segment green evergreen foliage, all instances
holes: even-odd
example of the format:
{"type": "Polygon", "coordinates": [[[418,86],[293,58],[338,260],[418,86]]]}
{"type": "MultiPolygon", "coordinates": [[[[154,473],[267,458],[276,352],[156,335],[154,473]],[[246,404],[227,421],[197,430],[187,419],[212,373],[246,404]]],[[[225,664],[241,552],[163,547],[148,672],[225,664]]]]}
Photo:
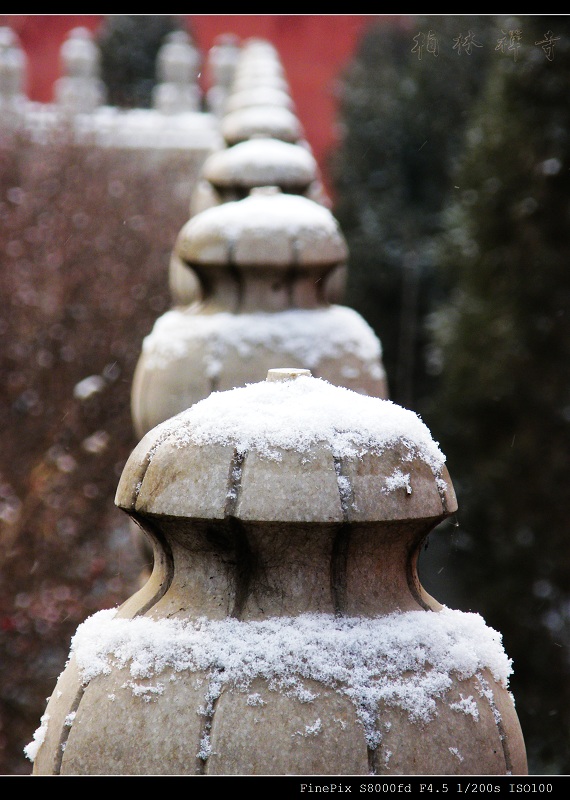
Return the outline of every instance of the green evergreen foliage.
{"type": "Polygon", "coordinates": [[[101,51],[101,77],[107,88],[109,105],[125,108],[150,108],[152,104],[152,91],[156,83],[156,58],[159,50],[168,34],[181,30],[187,31],[183,18],[169,15],[108,15],[96,38],[101,51]]]}
{"type": "Polygon", "coordinates": [[[341,143],[330,164],[337,199],[334,212],[347,239],[350,255],[346,302],[360,312],[372,326],[382,341],[392,400],[416,409],[431,380],[424,354],[426,339],[423,322],[439,295],[433,238],[441,231],[441,211],[451,187],[454,164],[462,148],[464,127],[471,103],[482,86],[492,50],[493,19],[479,16],[452,17],[444,16],[410,18],[407,25],[382,21],[370,27],[361,41],[352,63],[342,77],[339,100],[341,143]]]}
{"type": "Polygon", "coordinates": [[[446,213],[446,232],[440,243],[441,276],[450,294],[433,319],[433,354],[442,367],[440,383],[423,418],[438,434],[458,497],[459,507],[451,564],[463,608],[477,611],[503,635],[505,648],[515,665],[511,685],[528,750],[530,773],[570,773],[570,526],[567,491],[570,468],[570,107],[570,18],[531,16],[504,21],[503,28],[512,47],[495,50],[486,88],[473,108],[466,149],[454,183],[458,188],[446,213]],[[548,31],[557,37],[552,51],[547,47],[548,31]]]}

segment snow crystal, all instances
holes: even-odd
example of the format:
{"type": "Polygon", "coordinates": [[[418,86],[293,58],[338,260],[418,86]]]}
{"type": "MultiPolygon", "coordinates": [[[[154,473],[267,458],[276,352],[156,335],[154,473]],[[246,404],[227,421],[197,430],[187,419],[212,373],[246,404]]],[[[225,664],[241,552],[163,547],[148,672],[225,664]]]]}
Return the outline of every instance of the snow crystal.
{"type": "Polygon", "coordinates": [[[197,757],[203,760],[207,760],[212,753],[210,738],[209,734],[205,733],[201,741],[201,746],[199,752],[197,753],[197,757]]]}
{"type": "Polygon", "coordinates": [[[318,443],[328,443],[335,458],[356,457],[366,452],[379,453],[399,443],[407,448],[409,459],[417,457],[425,461],[436,475],[441,473],[445,458],[427,427],[415,413],[390,401],[363,395],[310,376],[300,376],[293,380],[261,382],[223,392],[216,392],[157,427],[157,436],[149,454],[150,459],[165,439],[175,446],[220,444],[233,446],[242,454],[253,449],[263,456],[274,459],[277,448],[305,452],[318,443]]]}
{"type": "Polygon", "coordinates": [[[473,716],[476,721],[479,717],[479,710],[476,702],[472,696],[465,697],[460,693],[460,701],[450,704],[450,708],[454,709],[473,716]]]}
{"type": "Polygon", "coordinates": [[[249,695],[247,699],[247,705],[254,706],[260,706],[265,705],[265,701],[264,701],[259,693],[254,693],[249,695]]]}
{"type": "MultiPolygon", "coordinates": [[[[504,651],[500,634],[487,626],[480,615],[443,608],[440,612],[413,611],[374,618],[345,618],[332,615],[311,614],[246,622],[230,618],[222,620],[184,620],[116,617],[116,608],[97,612],[78,627],[71,644],[83,683],[121,668],[131,675],[123,686],[148,699],[149,689],[138,682],[160,675],[164,671],[199,673],[208,683],[202,715],[212,717],[214,703],[226,686],[246,693],[254,678],[266,679],[268,688],[309,703],[317,696],[305,688],[304,680],[316,681],[350,698],[363,725],[369,746],[376,747],[383,737],[377,727],[377,708],[380,703],[403,708],[413,721],[429,722],[436,711],[436,699],[443,698],[452,684],[452,674],[461,679],[477,676],[484,696],[492,696],[490,688],[480,675],[481,670],[488,668],[496,681],[506,688],[513,664],[504,651]]],[[[32,759],[44,737],[47,724],[46,716],[25,753],[32,759]]],[[[471,698],[463,698],[453,708],[473,716],[471,698]]],[[[205,759],[210,751],[210,740],[206,734],[200,751],[205,759]]],[[[258,694],[249,694],[247,702],[252,706],[263,702],[258,694]]],[[[303,734],[319,732],[317,723],[303,734]]]]}
{"type": "Polygon", "coordinates": [[[459,753],[458,749],[454,747],[449,747],[448,749],[451,754],[454,755],[461,763],[464,759],[463,756],[459,753]]]}
{"type": "Polygon", "coordinates": [[[392,474],[385,479],[385,487],[381,490],[384,492],[390,492],[400,488],[404,488],[407,494],[411,494],[412,490],[410,482],[410,475],[406,473],[403,473],[401,469],[396,468],[392,474]]]}
{"type": "Polygon", "coordinates": [[[320,718],[318,718],[313,725],[306,725],[304,731],[297,731],[291,736],[300,736],[304,737],[311,736],[315,736],[322,731],[322,723],[320,718]]]}

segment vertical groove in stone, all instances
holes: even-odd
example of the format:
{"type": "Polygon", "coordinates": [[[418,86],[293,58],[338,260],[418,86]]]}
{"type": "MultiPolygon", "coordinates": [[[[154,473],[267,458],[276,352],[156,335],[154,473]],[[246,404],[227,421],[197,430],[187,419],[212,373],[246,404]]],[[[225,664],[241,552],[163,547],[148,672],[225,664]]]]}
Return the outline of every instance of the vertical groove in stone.
{"type": "MultiPolygon", "coordinates": [[[[204,719],[200,735],[200,739],[201,753],[207,741],[209,750],[211,746],[211,741],[210,736],[219,695],[212,700],[208,700],[204,714],[204,719]]],[[[196,756],[196,767],[195,774],[200,775],[206,775],[209,753],[202,755],[199,752],[196,756]]]]}
{"type": "MultiPolygon", "coordinates": [[[[235,515],[240,497],[243,466],[246,454],[238,452],[235,448],[230,465],[227,486],[226,502],[224,510],[225,519],[230,529],[234,547],[234,575],[235,593],[234,606],[231,612],[232,617],[240,619],[249,594],[251,581],[254,571],[255,558],[250,546],[246,531],[241,521],[235,515]]],[[[197,754],[196,775],[206,775],[211,742],[210,737],[219,698],[219,693],[215,698],[207,701],[200,738],[201,748],[208,742],[207,752],[202,755],[197,754]]],[[[213,685],[210,680],[210,690],[213,685]]]]}
{"type": "Polygon", "coordinates": [[[287,288],[287,297],[288,303],[290,307],[294,307],[294,287],[297,270],[294,266],[286,270],[284,281],[287,288]]]}
{"type": "Polygon", "coordinates": [[[442,485],[442,479],[436,479],[436,486],[441,500],[443,513],[448,516],[448,508],[446,495],[445,490],[442,485]]]}
{"type": "Polygon", "coordinates": [[[241,489],[241,484],[243,464],[246,455],[237,451],[237,449],[234,451],[229,470],[227,486],[226,501],[224,511],[225,518],[234,516],[237,506],[241,489]]]}
{"type": "Polygon", "coordinates": [[[347,605],[347,564],[350,539],[350,527],[346,524],[342,524],[339,528],[334,539],[331,553],[330,574],[331,595],[333,608],[335,615],[339,616],[343,614],[347,605]]]}
{"type": "Polygon", "coordinates": [[[291,246],[292,255],[290,264],[285,274],[288,290],[288,302],[291,307],[296,307],[295,294],[295,285],[299,271],[299,243],[296,237],[290,242],[291,246]]]}
{"type": "MultiPolygon", "coordinates": [[[[64,723],[54,761],[54,775],[60,775],[62,763],[65,747],[71,731],[71,726],[64,723]]],[[[82,698],[85,692],[85,688],[81,687],[78,691],[74,699],[68,714],[68,716],[77,711],[82,698]]]]}
{"type": "Polygon", "coordinates": [[[480,684],[482,696],[487,700],[491,709],[497,728],[505,762],[506,774],[512,774],[512,762],[508,740],[504,725],[499,711],[496,706],[492,690],[487,682],[479,672],[476,677],[480,684]]]}
{"type": "Polygon", "coordinates": [[[231,278],[235,281],[236,295],[236,307],[233,313],[240,313],[243,303],[244,294],[243,279],[240,271],[236,265],[234,260],[235,254],[235,243],[232,239],[229,243],[228,262],[228,272],[231,278]]]}
{"type": "Polygon", "coordinates": [[[342,458],[333,456],[335,473],[337,478],[341,508],[343,513],[343,519],[345,524],[349,522],[349,510],[354,502],[354,496],[353,489],[349,477],[343,474],[342,458]]]}
{"type": "Polygon", "coordinates": [[[336,533],[331,552],[330,579],[332,602],[335,615],[341,615],[345,610],[347,603],[347,563],[350,539],[350,531],[348,513],[349,504],[352,500],[352,488],[347,477],[342,475],[342,459],[334,457],[334,465],[339,491],[340,502],[344,521],[336,533]]]}
{"type": "Polygon", "coordinates": [[[376,762],[377,750],[373,749],[369,746],[367,746],[368,766],[370,776],[371,775],[377,775],[377,769],[376,762]]]}
{"type": "Polygon", "coordinates": [[[253,578],[256,572],[257,560],[242,522],[235,517],[229,516],[228,521],[234,544],[235,569],[234,573],[235,581],[235,590],[234,605],[230,615],[237,619],[241,619],[250,591],[253,578]]]}

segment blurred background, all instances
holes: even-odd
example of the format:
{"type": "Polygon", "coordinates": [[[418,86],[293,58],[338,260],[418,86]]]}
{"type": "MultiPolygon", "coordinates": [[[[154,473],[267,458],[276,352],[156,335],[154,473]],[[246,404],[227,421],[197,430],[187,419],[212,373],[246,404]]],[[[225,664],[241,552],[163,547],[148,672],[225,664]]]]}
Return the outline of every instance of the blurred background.
{"type": "MultiPolygon", "coordinates": [[[[479,613],[500,633],[515,670],[510,682],[528,751],[530,774],[570,773],[570,524],[568,520],[570,431],[570,19],[565,16],[194,15],[184,16],[0,15],[0,57],[12,30],[25,56],[23,93],[31,103],[52,104],[61,70],[60,49],[70,31],[84,25],[100,48],[102,81],[110,107],[147,108],[152,104],[158,50],[169,33],[185,30],[200,55],[200,111],[208,112],[208,55],[221,37],[264,37],[278,49],[300,119],[349,247],[348,283],[343,303],[359,311],[381,339],[392,400],[420,414],[445,452],[460,511],[431,535],[420,564],[422,584],[448,606],[479,613]]],[[[131,382],[144,337],[169,306],[168,265],[175,238],[188,217],[190,196],[206,152],[186,153],[180,148],[142,158],[121,150],[78,142],[64,123],[46,131],[8,124],[13,108],[0,101],[0,774],[30,774],[31,765],[22,752],[38,726],[47,698],[67,660],[71,636],[87,615],[121,603],[137,589],[146,565],[127,518],[112,504],[118,480],[135,440],[130,413],[131,382]]]]}

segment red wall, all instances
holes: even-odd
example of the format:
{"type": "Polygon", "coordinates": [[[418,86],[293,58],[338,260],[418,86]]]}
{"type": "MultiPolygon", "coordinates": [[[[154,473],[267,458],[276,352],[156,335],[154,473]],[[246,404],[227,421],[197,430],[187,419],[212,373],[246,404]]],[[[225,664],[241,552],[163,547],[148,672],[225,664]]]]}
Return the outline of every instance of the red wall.
{"type": "MultiPolygon", "coordinates": [[[[201,51],[205,55],[218,35],[231,32],[243,39],[258,37],[266,39],[273,43],[279,52],[300,121],[326,180],[326,155],[335,144],[335,83],[342,69],[350,60],[360,36],[368,25],[378,22],[394,25],[411,17],[370,15],[186,15],[189,27],[201,51]]],[[[27,90],[30,100],[49,102],[53,99],[53,84],[60,75],[59,50],[69,30],[80,25],[96,31],[103,19],[103,15],[0,15],[0,26],[8,25],[16,31],[29,60],[27,90]]]]}

